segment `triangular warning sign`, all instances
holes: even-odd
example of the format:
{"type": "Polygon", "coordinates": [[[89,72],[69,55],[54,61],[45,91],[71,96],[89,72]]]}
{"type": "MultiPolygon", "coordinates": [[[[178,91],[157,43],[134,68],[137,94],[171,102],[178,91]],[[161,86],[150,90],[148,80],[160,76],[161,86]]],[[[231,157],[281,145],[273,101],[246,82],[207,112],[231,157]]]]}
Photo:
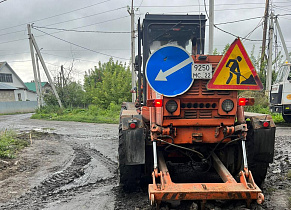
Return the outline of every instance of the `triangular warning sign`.
{"type": "Polygon", "coordinates": [[[250,59],[240,39],[238,37],[230,46],[228,50],[223,57],[217,66],[214,73],[212,78],[207,85],[207,89],[212,90],[262,90],[263,86],[250,59]]]}

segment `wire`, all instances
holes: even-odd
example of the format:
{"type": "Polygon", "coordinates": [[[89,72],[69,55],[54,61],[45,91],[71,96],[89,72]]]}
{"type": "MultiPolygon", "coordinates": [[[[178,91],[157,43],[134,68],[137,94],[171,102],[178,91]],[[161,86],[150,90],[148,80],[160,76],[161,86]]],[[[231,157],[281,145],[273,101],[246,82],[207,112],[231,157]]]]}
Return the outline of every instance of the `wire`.
{"type": "Polygon", "coordinates": [[[206,7],[206,1],[204,0],[204,7],[208,20],[209,18],[209,17],[206,7]]]}
{"type": "MultiPolygon", "coordinates": [[[[70,29],[72,30],[80,28],[82,28],[90,26],[104,23],[113,21],[122,19],[123,18],[128,18],[127,14],[126,16],[119,17],[117,18],[111,19],[104,21],[91,24],[83,26],[77,27],[70,29]]],[[[50,33],[53,34],[62,33],[62,31],[57,31],[59,32],[50,33]]],[[[34,37],[39,37],[46,36],[45,34],[43,35],[36,36],[34,37]]]]}
{"type": "Polygon", "coordinates": [[[158,141],[168,144],[172,146],[174,146],[178,148],[190,151],[195,153],[199,155],[198,156],[201,158],[204,158],[203,154],[193,149],[192,149],[178,145],[171,143],[168,142],[161,139],[155,139],[158,141]]]}
{"type": "Polygon", "coordinates": [[[224,137],[221,141],[216,144],[216,145],[212,150],[206,159],[209,159],[211,157],[211,153],[213,153],[222,142],[227,139],[233,137],[237,137],[237,135],[232,135],[224,137]]]}
{"type": "Polygon", "coordinates": [[[79,61],[83,61],[88,62],[97,63],[98,61],[84,60],[85,59],[75,58],[69,57],[56,55],[54,54],[46,53],[42,52],[42,54],[49,55],[57,57],[61,57],[65,58],[74,59],[79,61]]]}
{"type": "Polygon", "coordinates": [[[3,44],[14,42],[25,40],[27,40],[27,38],[22,38],[24,39],[19,39],[7,41],[5,42],[1,42],[0,45],[3,44]]]}
{"type": "Polygon", "coordinates": [[[121,9],[126,8],[126,6],[122,6],[124,7],[121,7],[114,9],[106,11],[99,13],[97,13],[85,16],[78,18],[68,20],[64,21],[51,24],[47,25],[48,26],[56,25],[69,22],[82,19],[95,16],[102,14],[103,14],[114,11],[121,9]]]}
{"type": "Polygon", "coordinates": [[[250,18],[244,19],[242,19],[234,21],[219,23],[214,24],[216,25],[220,25],[234,23],[241,22],[245,21],[250,20],[261,18],[263,17],[259,16],[257,17],[250,18]]]}
{"type": "Polygon", "coordinates": [[[0,34],[0,36],[2,36],[16,33],[21,32],[25,32],[27,30],[20,30],[11,32],[8,33],[0,34]]]}
{"type": "MultiPolygon", "coordinates": [[[[94,4],[81,8],[69,11],[70,12],[67,12],[56,15],[44,18],[32,21],[27,21],[30,22],[37,22],[49,19],[60,16],[71,13],[77,11],[81,10],[94,6],[104,3],[111,1],[112,0],[108,0],[94,4]]],[[[21,24],[5,28],[1,29],[0,30],[3,30],[12,28],[20,26],[27,24],[28,23],[25,23],[21,24]]]]}
{"type": "Polygon", "coordinates": [[[131,33],[130,31],[126,32],[128,31],[101,31],[89,30],[83,31],[85,30],[76,30],[72,29],[56,28],[44,27],[32,25],[34,26],[31,28],[38,28],[57,30],[71,32],[81,32],[85,33],[83,32],[88,33],[99,33],[114,34],[126,34],[131,33]]]}
{"type": "Polygon", "coordinates": [[[124,58],[110,55],[96,51],[82,46],[69,41],[63,39],[55,36],[51,34],[49,34],[39,29],[35,28],[35,30],[39,31],[45,34],[55,38],[62,41],[78,47],[89,51],[94,52],[98,54],[104,55],[106,56],[113,57],[124,60],[130,60],[125,58],[124,58]]]}
{"type": "Polygon", "coordinates": [[[143,2],[143,0],[142,0],[140,4],[137,9],[138,10],[141,6],[143,2]]]}
{"type": "Polygon", "coordinates": [[[1,1],[0,2],[1,3],[2,3],[8,0],[3,0],[1,1]]]}
{"type": "Polygon", "coordinates": [[[247,37],[251,37],[250,36],[256,29],[260,27],[263,23],[262,24],[263,16],[255,28],[244,37],[245,40],[247,37]]]}
{"type": "Polygon", "coordinates": [[[17,60],[15,61],[8,61],[11,62],[28,62],[32,60],[17,60]]]}
{"type": "MultiPolygon", "coordinates": [[[[241,37],[230,32],[224,30],[218,27],[214,24],[214,27],[219,30],[227,34],[231,35],[235,37],[241,37]]],[[[261,41],[263,40],[250,39],[246,38],[242,38],[240,39],[251,41],[261,41]]]]}
{"type": "MultiPolygon", "coordinates": [[[[120,17],[104,21],[91,24],[79,27],[72,28],[72,30],[80,28],[82,28],[90,26],[104,23],[113,21],[128,17],[129,16],[124,16],[120,17]]],[[[3,44],[14,42],[25,40],[28,40],[25,38],[21,39],[19,39],[7,41],[5,42],[1,42],[0,45],[3,44]]],[[[61,31],[57,32],[55,32],[51,34],[61,33],[61,31]]],[[[34,36],[37,37],[41,37],[46,35],[41,35],[39,36],[34,36]]]]}

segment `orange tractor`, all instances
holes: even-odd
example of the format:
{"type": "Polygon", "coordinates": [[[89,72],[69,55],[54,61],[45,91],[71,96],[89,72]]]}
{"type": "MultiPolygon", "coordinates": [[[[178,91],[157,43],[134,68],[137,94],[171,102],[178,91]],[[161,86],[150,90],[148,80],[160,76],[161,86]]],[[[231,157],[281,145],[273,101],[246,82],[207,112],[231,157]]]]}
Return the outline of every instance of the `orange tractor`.
{"type": "Polygon", "coordinates": [[[243,48],[238,45],[232,44],[226,56],[214,55],[204,55],[205,29],[205,15],[153,15],[147,14],[142,25],[138,22],[138,54],[136,58],[136,69],[138,76],[138,91],[136,103],[123,102],[120,118],[119,143],[119,166],[120,184],[125,191],[134,191],[143,183],[149,183],[148,188],[149,198],[152,205],[158,205],[162,202],[166,202],[186,200],[201,200],[202,209],[207,200],[235,199],[246,200],[248,205],[255,199],[260,204],[265,200],[260,187],[266,175],[268,166],[273,160],[274,150],[275,128],[272,118],[268,115],[249,113],[244,113],[244,106],[253,104],[254,100],[250,98],[238,98],[238,89],[261,89],[261,84],[254,69],[244,71],[245,65],[251,65],[248,57],[242,51],[238,57],[236,52],[243,48]],[[218,67],[223,76],[218,75],[218,67]]]}

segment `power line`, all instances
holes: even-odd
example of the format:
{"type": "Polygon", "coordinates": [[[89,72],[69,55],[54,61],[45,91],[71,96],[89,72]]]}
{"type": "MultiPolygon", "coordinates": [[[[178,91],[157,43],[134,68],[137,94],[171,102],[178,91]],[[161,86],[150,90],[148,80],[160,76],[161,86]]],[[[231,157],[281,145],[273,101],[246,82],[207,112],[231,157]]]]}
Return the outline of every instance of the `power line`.
{"type": "Polygon", "coordinates": [[[4,42],[1,42],[0,45],[3,44],[14,42],[25,40],[27,40],[27,38],[22,38],[24,39],[17,39],[4,42]]]}
{"type": "MultiPolygon", "coordinates": [[[[104,21],[91,24],[83,26],[77,27],[70,29],[72,30],[80,28],[88,27],[89,26],[96,25],[104,23],[113,21],[118,20],[129,17],[127,16],[123,16],[121,17],[116,18],[112,19],[111,19],[104,21]]],[[[3,44],[15,42],[25,40],[27,40],[27,38],[22,38],[24,39],[17,39],[4,42],[0,42],[0,45],[3,44]]],[[[51,34],[61,33],[61,31],[52,33],[51,34]]],[[[39,36],[34,36],[37,37],[41,37],[46,35],[41,35],[39,36]]]]}
{"type": "MultiPolygon", "coordinates": [[[[27,21],[30,22],[37,22],[49,19],[60,16],[74,12],[85,9],[91,7],[104,3],[111,1],[112,0],[108,0],[94,4],[84,7],[78,9],[72,10],[68,12],[63,13],[48,17],[32,21],[27,21]]],[[[28,23],[24,23],[22,24],[21,24],[5,28],[1,29],[0,30],[3,30],[12,28],[25,25],[28,23]]]]}
{"type": "Polygon", "coordinates": [[[49,34],[39,29],[35,28],[35,30],[39,31],[45,34],[55,38],[62,41],[70,44],[81,48],[95,53],[111,57],[113,57],[124,60],[130,60],[125,58],[124,58],[110,55],[96,51],[82,46],[69,41],[63,39],[55,36],[51,34],[49,34]]]}
{"type": "Polygon", "coordinates": [[[75,60],[87,62],[98,63],[98,61],[87,60],[78,58],[74,58],[65,56],[61,56],[53,54],[47,53],[43,53],[41,54],[49,55],[57,57],[67,58],[70,59],[74,59],[75,60]]]}
{"type": "Polygon", "coordinates": [[[249,38],[253,32],[263,24],[262,22],[263,18],[263,16],[255,28],[244,37],[245,40],[248,36],[249,38]]]}
{"type": "Polygon", "coordinates": [[[0,36],[2,36],[16,33],[21,32],[25,32],[25,30],[20,30],[11,32],[8,33],[0,34],[0,36]]]}
{"type": "Polygon", "coordinates": [[[121,7],[110,10],[102,12],[89,15],[78,18],[68,20],[64,21],[51,24],[47,25],[48,26],[56,25],[69,22],[82,19],[95,16],[102,14],[104,14],[110,12],[116,11],[121,9],[126,8],[126,6],[122,6],[124,7],[121,7]]]}
{"type": "Polygon", "coordinates": [[[57,28],[45,27],[37,26],[33,25],[33,28],[38,28],[57,30],[71,32],[75,32],[96,33],[114,34],[127,34],[132,32],[129,31],[104,31],[88,30],[77,30],[71,29],[57,28]]]}
{"type": "Polygon", "coordinates": [[[8,0],[3,0],[1,1],[0,2],[1,3],[2,3],[8,0]]]}
{"type": "Polygon", "coordinates": [[[221,25],[233,23],[241,22],[255,19],[262,18],[262,16],[257,16],[259,17],[254,17],[245,19],[241,19],[239,20],[226,22],[220,23],[216,23],[216,25],[221,25]]]}
{"type": "Polygon", "coordinates": [[[219,30],[227,34],[231,35],[235,37],[239,37],[243,40],[254,41],[263,41],[261,40],[257,40],[253,39],[243,38],[240,36],[236,35],[232,33],[222,29],[218,27],[214,24],[214,27],[219,30]]]}
{"type": "MultiPolygon", "coordinates": [[[[223,32],[233,36],[236,37],[240,37],[230,32],[224,30],[216,26],[219,25],[233,23],[237,22],[246,21],[246,20],[258,18],[259,17],[254,17],[256,18],[251,18],[245,19],[234,21],[222,23],[217,24],[213,24],[215,28],[223,32]]],[[[256,26],[256,28],[252,30],[245,38],[241,38],[241,39],[251,41],[263,41],[261,40],[253,40],[246,38],[248,36],[255,30],[256,30],[258,26],[256,26]]],[[[206,4],[205,0],[204,1],[204,6],[207,17],[209,20],[208,12],[207,14],[206,4]]],[[[260,18],[262,18],[261,16],[260,18]]]]}
{"type": "MultiPolygon", "coordinates": [[[[31,60],[17,60],[15,61],[6,61],[9,62],[31,62],[31,60]]],[[[0,1],[0,3],[1,3],[1,2],[0,1]]]]}

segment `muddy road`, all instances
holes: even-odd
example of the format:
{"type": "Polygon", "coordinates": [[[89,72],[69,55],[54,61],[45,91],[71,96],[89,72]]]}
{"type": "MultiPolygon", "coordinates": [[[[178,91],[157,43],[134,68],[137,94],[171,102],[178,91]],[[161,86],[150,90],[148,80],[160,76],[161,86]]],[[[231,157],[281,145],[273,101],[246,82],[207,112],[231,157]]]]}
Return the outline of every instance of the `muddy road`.
{"type": "MultiPolygon", "coordinates": [[[[0,130],[9,129],[16,130],[31,142],[30,146],[24,149],[17,158],[10,161],[0,162],[0,209],[56,209],[60,210],[73,209],[151,209],[147,197],[147,193],[142,191],[130,194],[123,193],[118,187],[117,162],[118,134],[118,125],[86,123],[34,120],[30,118],[31,114],[21,114],[17,115],[0,115],[0,130]]],[[[291,167],[291,127],[277,127],[275,160],[269,169],[266,181],[263,188],[266,200],[263,206],[252,204],[252,209],[289,209],[291,194],[291,182],[287,174],[291,167]]],[[[210,202],[205,206],[209,209],[246,209],[245,202],[210,202]]],[[[174,209],[197,209],[196,205],[186,201],[174,209]]]]}

